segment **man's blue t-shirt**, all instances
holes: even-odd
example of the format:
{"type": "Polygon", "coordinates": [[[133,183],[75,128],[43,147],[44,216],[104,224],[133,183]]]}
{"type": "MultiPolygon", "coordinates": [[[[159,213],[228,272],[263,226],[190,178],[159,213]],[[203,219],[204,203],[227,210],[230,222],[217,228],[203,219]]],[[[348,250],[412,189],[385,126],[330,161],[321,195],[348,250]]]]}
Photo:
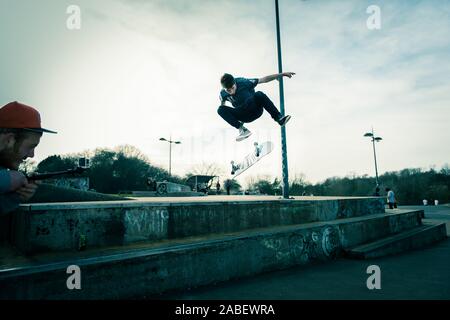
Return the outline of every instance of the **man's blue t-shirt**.
{"type": "Polygon", "coordinates": [[[244,104],[246,100],[253,96],[255,93],[255,88],[258,83],[258,79],[235,78],[237,88],[235,94],[231,95],[222,89],[220,93],[220,98],[221,102],[229,101],[236,109],[244,104]]]}
{"type": "Polygon", "coordinates": [[[19,207],[20,199],[19,195],[15,192],[9,192],[10,184],[10,176],[8,171],[4,168],[0,166],[0,215],[8,213],[13,211],[19,207]]]}
{"type": "Polygon", "coordinates": [[[10,176],[9,171],[1,167],[0,168],[0,193],[4,193],[9,192],[11,181],[9,180],[11,180],[10,176]]]}

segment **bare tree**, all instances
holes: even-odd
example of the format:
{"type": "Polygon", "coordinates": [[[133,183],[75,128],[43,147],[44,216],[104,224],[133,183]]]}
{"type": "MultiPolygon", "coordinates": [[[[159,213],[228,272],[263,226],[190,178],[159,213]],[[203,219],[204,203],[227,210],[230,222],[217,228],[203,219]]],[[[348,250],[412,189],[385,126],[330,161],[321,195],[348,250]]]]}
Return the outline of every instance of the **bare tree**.
{"type": "Polygon", "coordinates": [[[144,161],[148,163],[150,162],[148,157],[140,150],[136,147],[131,145],[126,144],[126,145],[117,146],[114,150],[115,152],[124,154],[126,157],[135,158],[144,161]]]}
{"type": "Polygon", "coordinates": [[[293,178],[290,179],[290,184],[294,184],[302,186],[309,184],[306,179],[306,175],[303,173],[295,173],[293,177],[293,178]]]}
{"type": "Polygon", "coordinates": [[[191,172],[187,174],[187,176],[198,175],[222,176],[225,174],[225,170],[219,165],[215,163],[207,163],[203,162],[202,164],[198,164],[192,167],[193,168],[189,171],[191,172]]]}

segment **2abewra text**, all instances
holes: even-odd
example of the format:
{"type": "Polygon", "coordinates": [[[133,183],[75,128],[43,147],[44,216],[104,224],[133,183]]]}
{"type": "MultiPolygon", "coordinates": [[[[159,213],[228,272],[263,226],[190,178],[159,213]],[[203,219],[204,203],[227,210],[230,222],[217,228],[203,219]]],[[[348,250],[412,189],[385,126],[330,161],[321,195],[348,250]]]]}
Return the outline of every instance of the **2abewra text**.
{"type": "Polygon", "coordinates": [[[175,312],[176,315],[201,315],[205,318],[209,312],[218,314],[223,315],[268,315],[270,314],[275,315],[274,309],[272,305],[268,305],[260,304],[262,305],[241,304],[243,305],[237,304],[219,305],[219,308],[215,308],[208,306],[189,306],[184,304],[181,306],[176,307],[175,312]]]}

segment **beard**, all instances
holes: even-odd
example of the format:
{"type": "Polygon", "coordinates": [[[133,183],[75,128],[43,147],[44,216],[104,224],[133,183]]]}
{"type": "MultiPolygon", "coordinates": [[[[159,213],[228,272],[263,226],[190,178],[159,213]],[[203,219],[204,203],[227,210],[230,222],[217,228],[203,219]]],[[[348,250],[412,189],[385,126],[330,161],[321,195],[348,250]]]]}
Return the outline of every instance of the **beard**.
{"type": "Polygon", "coordinates": [[[23,160],[19,157],[18,152],[18,146],[15,145],[11,148],[7,148],[3,149],[0,153],[0,166],[13,170],[18,170],[19,165],[21,164],[23,160]]]}

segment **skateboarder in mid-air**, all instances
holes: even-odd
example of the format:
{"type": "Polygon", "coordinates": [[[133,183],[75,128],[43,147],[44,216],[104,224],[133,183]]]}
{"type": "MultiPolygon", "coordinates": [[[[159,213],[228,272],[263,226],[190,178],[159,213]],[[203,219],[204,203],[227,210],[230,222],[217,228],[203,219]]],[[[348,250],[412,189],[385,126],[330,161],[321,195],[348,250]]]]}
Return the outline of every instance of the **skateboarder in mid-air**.
{"type": "Polygon", "coordinates": [[[284,76],[290,78],[296,73],[290,72],[285,72],[278,74],[271,75],[258,79],[234,78],[232,75],[225,73],[221,78],[222,89],[220,93],[221,106],[218,109],[218,114],[227,122],[232,126],[239,130],[239,134],[236,140],[240,142],[252,134],[243,124],[252,122],[261,117],[265,109],[280,126],[284,126],[288,122],[291,117],[290,115],[283,116],[268,97],[264,93],[260,91],[255,92],[256,85],[269,82],[284,76]],[[224,104],[228,100],[234,107],[229,107],[224,104]]]}

